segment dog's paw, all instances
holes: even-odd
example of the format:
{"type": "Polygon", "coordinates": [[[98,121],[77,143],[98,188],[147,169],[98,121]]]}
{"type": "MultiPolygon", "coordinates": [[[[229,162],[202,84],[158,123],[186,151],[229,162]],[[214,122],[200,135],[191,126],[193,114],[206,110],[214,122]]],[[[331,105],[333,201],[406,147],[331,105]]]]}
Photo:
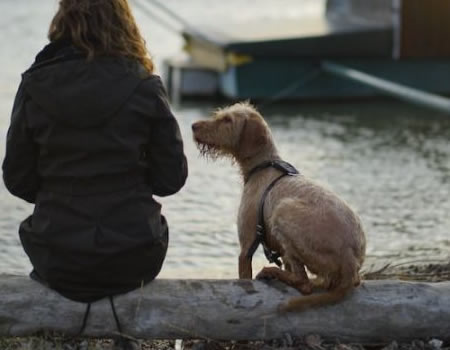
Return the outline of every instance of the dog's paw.
{"type": "Polygon", "coordinates": [[[267,281],[272,280],[275,278],[273,277],[265,274],[260,272],[261,273],[258,273],[255,277],[256,280],[267,281]]]}
{"type": "Polygon", "coordinates": [[[269,267],[264,267],[256,276],[255,278],[258,280],[272,280],[277,278],[278,271],[273,270],[275,269],[278,270],[277,268],[269,267]]]}

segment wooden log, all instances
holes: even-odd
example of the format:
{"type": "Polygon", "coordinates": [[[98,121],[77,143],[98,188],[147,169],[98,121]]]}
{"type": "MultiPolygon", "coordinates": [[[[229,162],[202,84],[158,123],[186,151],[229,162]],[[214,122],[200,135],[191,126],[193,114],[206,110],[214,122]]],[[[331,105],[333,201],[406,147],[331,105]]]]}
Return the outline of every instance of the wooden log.
{"type": "MultiPolygon", "coordinates": [[[[277,306],[290,297],[299,295],[296,291],[279,282],[268,282],[244,280],[156,280],[143,288],[115,298],[116,309],[125,334],[136,338],[149,339],[175,339],[200,338],[222,340],[256,340],[281,338],[287,333],[298,338],[313,333],[328,339],[365,343],[399,341],[432,337],[444,340],[450,340],[450,282],[432,283],[412,283],[396,281],[367,281],[341,303],[299,313],[277,314],[277,306]]],[[[52,331],[74,336],[80,329],[86,308],[85,304],[71,301],[25,277],[0,276],[0,336],[27,336],[39,331],[52,331]]],[[[112,311],[108,299],[93,303],[83,336],[106,337],[117,335],[112,311]]]]}

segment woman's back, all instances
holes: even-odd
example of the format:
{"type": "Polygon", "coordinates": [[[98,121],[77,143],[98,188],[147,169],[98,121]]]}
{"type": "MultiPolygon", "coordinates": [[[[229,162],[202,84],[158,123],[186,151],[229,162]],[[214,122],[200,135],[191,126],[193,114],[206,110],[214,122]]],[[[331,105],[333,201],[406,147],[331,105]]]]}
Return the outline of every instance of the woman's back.
{"type": "MultiPolygon", "coordinates": [[[[102,57],[86,62],[86,58],[68,43],[49,44],[39,56],[37,62],[24,74],[22,83],[27,111],[25,116],[27,124],[39,149],[39,162],[38,167],[40,175],[45,178],[84,177],[132,172],[150,174],[163,170],[163,165],[158,163],[160,153],[168,152],[175,154],[182,152],[182,143],[177,126],[166,101],[164,89],[158,76],[148,74],[139,63],[126,58],[102,57]],[[156,163],[149,164],[149,156],[156,163]],[[54,54],[47,57],[46,50],[54,54]],[[167,147],[156,147],[168,143],[167,147]],[[61,48],[54,52],[55,46],[61,48]]],[[[164,181],[168,177],[175,177],[172,182],[178,183],[179,169],[169,169],[163,174],[164,181]]],[[[170,191],[170,189],[155,189],[157,193],[170,191]]],[[[171,161],[163,158],[164,163],[171,161]]]]}

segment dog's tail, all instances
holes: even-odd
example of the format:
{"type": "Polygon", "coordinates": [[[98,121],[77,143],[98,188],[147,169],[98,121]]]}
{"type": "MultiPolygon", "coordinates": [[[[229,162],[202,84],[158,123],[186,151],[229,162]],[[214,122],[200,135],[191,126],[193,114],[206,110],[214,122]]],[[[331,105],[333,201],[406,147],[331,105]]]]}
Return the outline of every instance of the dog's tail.
{"type": "Polygon", "coordinates": [[[343,266],[338,274],[335,284],[325,293],[296,297],[291,299],[286,303],[281,305],[278,309],[282,312],[297,311],[302,311],[311,308],[334,304],[340,301],[354,289],[359,283],[359,275],[355,265],[349,264],[350,265],[343,266]]]}

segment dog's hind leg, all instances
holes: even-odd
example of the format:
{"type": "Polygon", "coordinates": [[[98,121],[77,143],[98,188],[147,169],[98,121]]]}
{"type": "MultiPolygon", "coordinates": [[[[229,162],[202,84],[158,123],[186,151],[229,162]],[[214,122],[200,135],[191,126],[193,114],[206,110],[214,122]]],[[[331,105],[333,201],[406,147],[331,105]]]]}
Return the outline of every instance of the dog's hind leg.
{"type": "Polygon", "coordinates": [[[330,288],[330,283],[329,279],[321,276],[318,276],[314,278],[309,279],[314,290],[319,289],[324,289],[326,290],[330,288]]]}
{"type": "Polygon", "coordinates": [[[294,268],[292,264],[289,262],[284,262],[285,268],[286,271],[290,272],[294,272],[294,268]]]}
{"type": "Polygon", "coordinates": [[[280,269],[276,267],[265,267],[260,271],[256,277],[256,279],[276,279],[300,291],[303,295],[311,294],[312,290],[308,277],[305,270],[303,266],[297,271],[301,273],[296,274],[292,272],[280,269]]]}

